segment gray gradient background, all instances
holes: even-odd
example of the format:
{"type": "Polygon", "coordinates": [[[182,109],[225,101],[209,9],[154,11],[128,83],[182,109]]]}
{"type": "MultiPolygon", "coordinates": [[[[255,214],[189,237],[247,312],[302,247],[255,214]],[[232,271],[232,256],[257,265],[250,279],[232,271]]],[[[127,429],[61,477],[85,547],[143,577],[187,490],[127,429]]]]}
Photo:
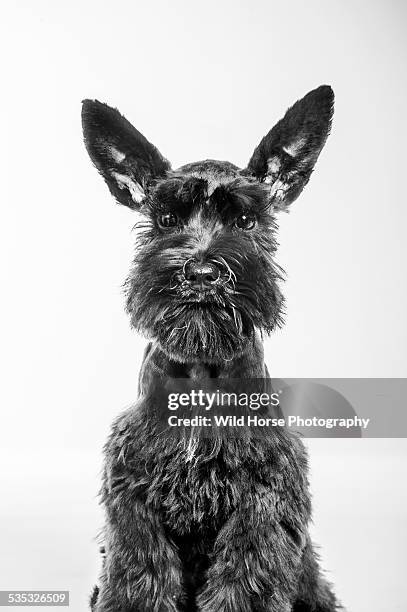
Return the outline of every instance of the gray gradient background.
{"type": "MultiPolygon", "coordinates": [[[[286,268],[287,325],[266,344],[267,361],[273,377],[406,377],[406,212],[404,186],[406,170],[406,3],[399,1],[221,1],[191,2],[19,1],[3,3],[0,43],[2,61],[2,119],[0,161],[3,172],[0,232],[1,290],[1,414],[0,589],[71,589],[71,611],[81,612],[99,566],[93,538],[103,522],[96,500],[102,445],[113,417],[134,399],[143,341],[129,330],[120,289],[131,259],[135,215],[114,204],[104,184],[91,165],[81,141],[80,100],[92,96],[118,107],[176,165],[210,156],[244,165],[262,136],[295,100],[323,82],[332,84],[337,97],[333,132],[302,197],[281,220],[279,262],[286,268]]],[[[395,612],[407,609],[405,581],[407,444],[405,440],[369,440],[309,440],[315,511],[315,539],[322,544],[321,554],[345,604],[354,612],[395,612]]]]}

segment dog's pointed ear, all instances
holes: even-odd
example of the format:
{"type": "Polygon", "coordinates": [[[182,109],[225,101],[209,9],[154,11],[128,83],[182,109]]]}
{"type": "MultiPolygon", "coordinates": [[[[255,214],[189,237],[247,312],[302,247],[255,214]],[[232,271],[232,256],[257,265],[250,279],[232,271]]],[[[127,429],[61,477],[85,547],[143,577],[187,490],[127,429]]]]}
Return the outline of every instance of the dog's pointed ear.
{"type": "Polygon", "coordinates": [[[289,108],[285,115],[270,131],[261,141],[252,156],[244,173],[254,176],[269,186],[270,203],[276,209],[284,209],[296,199],[309,180],[315,164],[329,134],[333,115],[334,95],[330,86],[323,85],[308,94],[289,108]]]}
{"type": "Polygon", "coordinates": [[[164,176],[170,168],[170,164],[150,142],[137,130],[116,110],[96,100],[84,100],[82,104],[82,124],[85,144],[88,152],[94,164],[105,180],[111,192],[119,203],[134,209],[139,208],[147,193],[149,183],[152,179],[164,176]]]}

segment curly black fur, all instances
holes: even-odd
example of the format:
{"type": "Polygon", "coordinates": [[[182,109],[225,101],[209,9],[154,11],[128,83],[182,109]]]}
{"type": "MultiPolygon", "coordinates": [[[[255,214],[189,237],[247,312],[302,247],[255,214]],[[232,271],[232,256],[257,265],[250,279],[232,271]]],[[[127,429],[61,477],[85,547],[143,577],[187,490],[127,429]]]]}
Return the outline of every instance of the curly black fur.
{"type": "Polygon", "coordinates": [[[289,205],[305,186],[329,132],[334,97],[330,88],[323,85],[295,104],[261,142],[244,171],[230,163],[208,160],[187,165],[173,171],[159,152],[116,111],[98,102],[85,101],[83,115],[85,142],[92,159],[118,201],[141,212],[134,264],[125,286],[132,326],[151,338],[141,370],[138,402],[116,420],[106,446],[102,498],[106,510],[105,555],[100,582],[92,594],[91,609],[95,612],[333,612],[340,609],[332,590],[322,576],[308,533],[311,508],[307,477],[307,455],[300,439],[285,429],[271,428],[270,434],[256,437],[249,428],[236,438],[222,434],[207,438],[196,432],[186,440],[162,431],[156,387],[166,380],[182,377],[196,379],[213,377],[243,379],[267,377],[260,333],[269,333],[282,322],[283,299],[278,285],[284,275],[274,259],[277,244],[275,211],[289,205]],[[210,275],[197,277],[189,273],[191,263],[209,265],[210,275]]]}

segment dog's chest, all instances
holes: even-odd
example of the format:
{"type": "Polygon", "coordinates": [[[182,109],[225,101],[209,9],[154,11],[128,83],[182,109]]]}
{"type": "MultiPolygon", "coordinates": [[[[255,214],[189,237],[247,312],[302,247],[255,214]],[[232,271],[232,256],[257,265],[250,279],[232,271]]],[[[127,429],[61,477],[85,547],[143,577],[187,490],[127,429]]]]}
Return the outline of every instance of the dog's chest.
{"type": "Polygon", "coordinates": [[[248,482],[249,476],[243,464],[240,470],[234,470],[225,462],[221,454],[209,460],[203,458],[198,455],[190,456],[186,453],[182,452],[166,461],[156,465],[154,476],[148,488],[147,495],[147,500],[159,504],[160,510],[164,515],[167,526],[179,534],[190,532],[193,528],[206,529],[216,529],[225,522],[239,503],[244,481],[248,482]]]}

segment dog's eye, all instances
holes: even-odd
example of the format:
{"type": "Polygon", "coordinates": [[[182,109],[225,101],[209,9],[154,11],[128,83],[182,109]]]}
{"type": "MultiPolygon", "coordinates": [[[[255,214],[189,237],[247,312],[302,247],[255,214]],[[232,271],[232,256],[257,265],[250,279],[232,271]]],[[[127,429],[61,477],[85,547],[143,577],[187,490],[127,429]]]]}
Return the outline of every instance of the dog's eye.
{"type": "Polygon", "coordinates": [[[176,214],[171,212],[170,212],[159,215],[158,220],[159,225],[163,228],[168,228],[175,227],[179,224],[179,220],[176,214]]]}
{"type": "Polygon", "coordinates": [[[249,213],[243,213],[236,219],[235,224],[239,229],[246,230],[250,230],[254,228],[256,224],[256,218],[253,214],[249,213]]]}

